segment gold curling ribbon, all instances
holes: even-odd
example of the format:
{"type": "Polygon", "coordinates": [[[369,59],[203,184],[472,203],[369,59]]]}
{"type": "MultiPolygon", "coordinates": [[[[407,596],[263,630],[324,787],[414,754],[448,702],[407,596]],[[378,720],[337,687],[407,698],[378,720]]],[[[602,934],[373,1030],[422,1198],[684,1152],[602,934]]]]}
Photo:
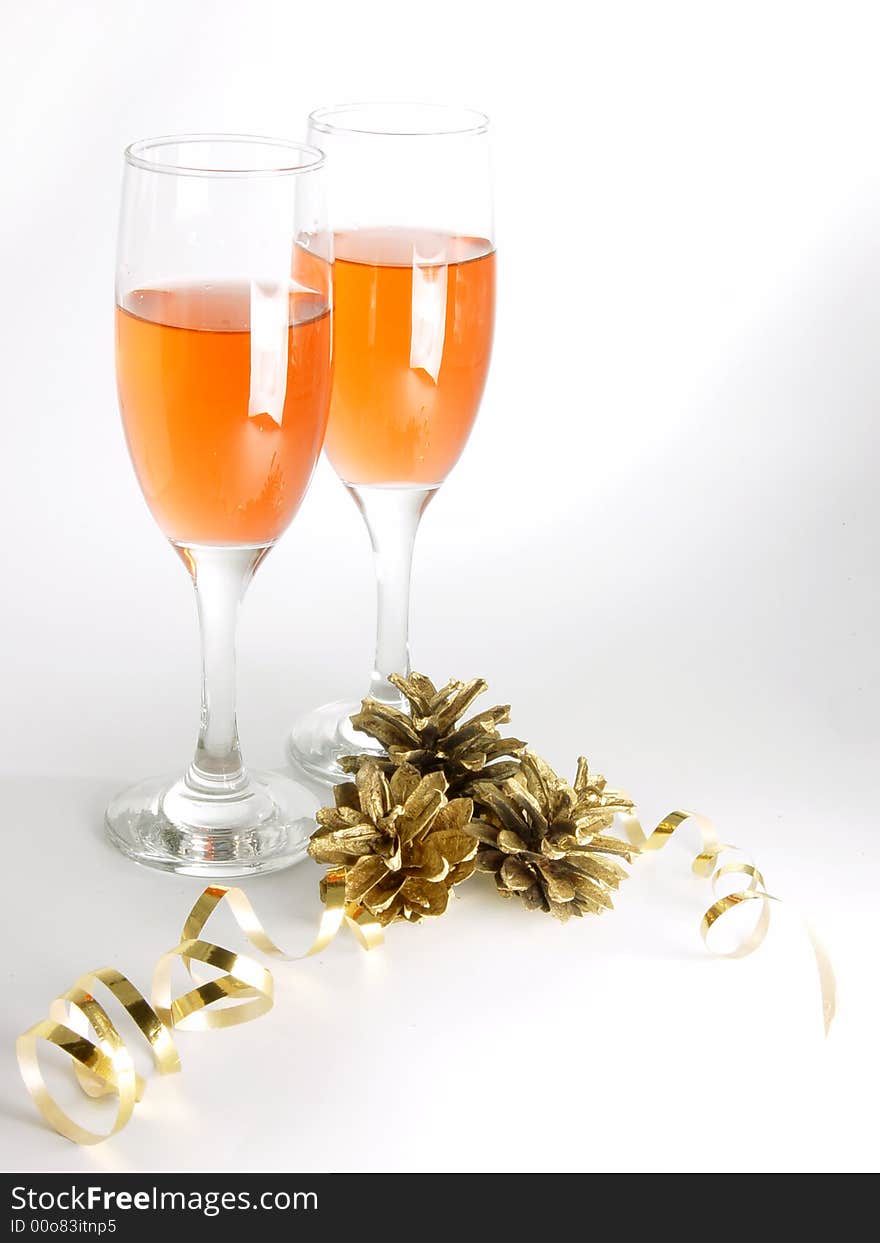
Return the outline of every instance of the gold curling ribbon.
{"type": "MultiPolygon", "coordinates": [[[[289,963],[307,958],[327,948],[345,922],[366,951],[379,946],[384,938],[381,925],[366,909],[345,902],[345,869],[328,871],[323,884],[324,904],[316,937],[304,954],[289,956],[269,937],[242,889],[211,885],[202,892],[186,918],[179,944],[159,957],[154,973],[151,1004],[125,976],[110,967],[87,973],[50,1006],[50,1017],[29,1028],[17,1041],[17,1056],[23,1080],[38,1110],[57,1132],[82,1145],[96,1144],[119,1132],[128,1122],[145,1086],[115,1025],[92,991],[101,984],[128,1013],[150,1048],[158,1073],[169,1074],[181,1069],[172,1033],[175,1029],[204,1030],[229,1027],[254,1020],[273,1007],[274,982],[271,972],[253,959],[202,939],[201,934],[216,908],[224,901],[247,940],[267,957],[289,963]],[[57,1047],[71,1058],[78,1084],[89,1097],[116,1095],[117,1111],[113,1126],[103,1134],[87,1130],[63,1111],[46,1088],[36,1051],[41,1040],[57,1047]],[[179,958],[196,987],[173,999],[171,969],[179,958]],[[196,961],[221,971],[220,975],[199,984],[192,970],[196,961]],[[219,1001],[236,1003],[213,1009],[219,1001]],[[90,1027],[96,1039],[86,1036],[90,1027]]],[[[660,850],[685,822],[693,822],[700,831],[701,847],[691,866],[696,875],[710,878],[715,894],[722,877],[734,874],[747,878],[741,889],[717,897],[701,918],[701,934],[711,953],[708,939],[712,927],[728,912],[746,901],[761,901],[762,909],[755,927],[734,950],[718,956],[741,957],[757,950],[769,931],[770,905],[780,901],[767,891],[761,871],[747,862],[719,863],[721,857],[740,848],[721,842],[711,821],[696,813],[677,810],[667,814],[650,834],[646,834],[636,813],[620,815],[628,839],[643,852],[660,850]]],[[[819,973],[826,1035],[836,1011],[836,980],[827,953],[809,924],[805,923],[819,973]]]]}
{"type": "Polygon", "coordinates": [[[82,1145],[93,1145],[119,1132],[128,1121],[145,1088],[120,1033],[94,993],[95,986],[102,985],[128,1013],[149,1047],[159,1074],[180,1071],[180,1061],[172,1034],[174,1029],[203,1030],[229,1027],[256,1019],[273,1007],[274,981],[271,972],[254,959],[204,940],[201,935],[214,910],[225,901],[241,931],[254,947],[270,958],[287,962],[301,960],[319,953],[331,942],[345,922],[366,951],[382,943],[382,927],[365,909],[345,902],[345,869],[329,871],[324,882],[324,904],[316,937],[304,954],[289,956],[268,936],[242,889],[211,885],[202,892],[186,919],[179,944],[161,956],[155,968],[151,1003],[122,973],[107,967],[82,975],[69,990],[52,1003],[49,1018],[34,1025],[17,1040],[16,1051],[22,1078],[39,1112],[57,1132],[82,1145]],[[56,1047],[70,1057],[79,1086],[90,1097],[113,1095],[118,1099],[113,1126],[104,1133],[87,1130],[61,1109],[46,1086],[39,1063],[38,1048],[40,1040],[56,1047]],[[172,999],[171,972],[175,959],[180,959],[197,987],[172,999]],[[199,984],[192,971],[195,961],[217,969],[223,974],[199,984]],[[219,1001],[236,1003],[212,1010],[219,1001]]]}
{"type": "MultiPolygon", "coordinates": [[[[710,878],[714,894],[718,894],[719,883],[724,876],[741,875],[746,877],[745,885],[733,892],[718,896],[702,917],[700,931],[707,948],[718,957],[744,957],[759,947],[766,937],[769,928],[771,904],[782,901],[768,892],[761,872],[753,865],[744,861],[720,864],[719,859],[728,852],[742,853],[739,847],[729,843],[722,843],[712,821],[700,814],[683,810],[675,810],[666,815],[652,832],[646,835],[636,812],[622,813],[620,817],[628,839],[643,852],[661,850],[684,823],[692,822],[700,833],[701,849],[692,861],[692,869],[698,876],[710,878]],[[709,935],[712,928],[726,913],[745,902],[758,901],[763,905],[759,917],[753,929],[733,950],[723,953],[713,950],[709,944],[709,935]]],[[[813,951],[820,984],[825,1034],[829,1033],[836,1010],[836,980],[830,960],[818,936],[807,921],[802,921],[813,951]]]]}

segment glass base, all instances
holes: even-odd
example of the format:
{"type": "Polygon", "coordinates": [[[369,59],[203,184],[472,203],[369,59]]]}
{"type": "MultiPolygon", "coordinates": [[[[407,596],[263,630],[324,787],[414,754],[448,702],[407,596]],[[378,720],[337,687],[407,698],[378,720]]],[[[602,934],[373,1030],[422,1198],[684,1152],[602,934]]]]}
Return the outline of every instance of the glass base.
{"type": "Polygon", "coordinates": [[[311,833],[315,830],[316,797],[304,786],[278,772],[252,772],[234,788],[221,789],[215,794],[193,789],[185,779],[169,777],[149,779],[118,794],[105,813],[105,827],[112,842],[126,855],[146,866],[180,874],[219,879],[269,872],[295,864],[305,856],[311,833]]]}
{"type": "Polygon", "coordinates": [[[350,717],[361,710],[361,701],[337,701],[320,707],[296,721],[288,740],[288,751],[293,761],[306,773],[320,781],[335,784],[352,779],[351,775],[343,772],[338,763],[340,756],[359,753],[382,754],[384,749],[380,743],[352,727],[350,717]]]}

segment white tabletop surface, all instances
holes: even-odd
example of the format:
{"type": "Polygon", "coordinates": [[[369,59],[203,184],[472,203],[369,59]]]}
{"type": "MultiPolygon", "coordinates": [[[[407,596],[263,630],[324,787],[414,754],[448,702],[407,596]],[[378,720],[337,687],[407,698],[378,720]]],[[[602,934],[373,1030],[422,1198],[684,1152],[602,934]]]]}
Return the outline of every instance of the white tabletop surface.
{"type": "MultiPolygon", "coordinates": [[[[2,797],[0,1166],[18,1171],[876,1169],[878,605],[877,421],[880,174],[873,157],[879,100],[870,7],[836,6],[832,24],[795,5],[740,6],[729,24],[702,5],[585,7],[582,38],[561,38],[572,6],[548,3],[542,28],[508,32],[516,46],[487,59],[495,19],[455,2],[443,33],[414,27],[411,5],[351,6],[344,47],[290,70],[302,10],[265,1],[248,27],[223,3],[206,26],[200,4],[108,5],[100,24],[43,0],[5,15],[14,55],[2,80],[10,165],[0,240],[4,480],[2,797]],[[101,835],[103,805],[122,784],[185,764],[196,731],[198,651],[188,582],[140,500],[117,424],[110,323],[120,147],[146,133],[221,129],[300,134],[308,106],[377,94],[444,98],[452,57],[462,76],[456,92],[496,116],[500,286],[496,354],[480,420],[462,461],[427,513],[419,544],[413,596],[415,666],[437,678],[487,676],[491,702],[513,702],[513,729],[570,776],[580,752],[637,799],[649,823],[682,803],[715,817],[722,836],[748,850],[783,901],[762,950],[748,960],[713,960],[697,932],[709,896],[680,844],[636,864],[612,914],[563,926],[495,898],[489,880],[474,878],[442,920],[391,930],[384,948],[367,957],[346,934],[314,960],[277,969],[277,1006],[252,1026],[180,1037],[183,1074],[151,1082],[130,1126],[108,1144],[81,1150],[46,1129],[17,1078],[13,1042],[81,972],[107,962],[147,986],[158,953],[174,944],[199,882],[150,873],[117,856],[101,835]],[[823,1036],[817,978],[801,915],[814,922],[838,971],[839,1013],[829,1040],[823,1036]],[[518,67],[536,66],[527,91],[518,67]]],[[[324,463],[298,518],[256,578],[241,615],[240,722],[246,757],[259,767],[282,764],[284,734],[298,710],[366,688],[373,609],[368,543],[356,511],[324,463]]],[[[271,932],[293,951],[312,935],[320,871],[308,863],[245,886],[271,932]]],[[[240,947],[230,920],[217,921],[217,940],[240,947]]]]}

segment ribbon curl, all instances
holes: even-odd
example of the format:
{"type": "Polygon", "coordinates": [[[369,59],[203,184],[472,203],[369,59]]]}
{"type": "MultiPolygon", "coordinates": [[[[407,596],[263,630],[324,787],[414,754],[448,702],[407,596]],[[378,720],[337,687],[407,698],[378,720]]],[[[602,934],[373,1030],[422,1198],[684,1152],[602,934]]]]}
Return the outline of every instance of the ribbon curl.
{"type": "MultiPolygon", "coordinates": [[[[771,905],[782,901],[768,892],[763,876],[755,866],[745,861],[719,863],[720,857],[730,852],[743,853],[738,846],[721,841],[712,821],[701,814],[679,809],[668,813],[650,834],[646,834],[636,812],[619,814],[627,839],[643,853],[657,851],[663,848],[683,824],[693,823],[699,830],[701,849],[692,862],[692,871],[699,876],[709,878],[716,899],[703,914],[700,927],[701,936],[710,952],[719,957],[739,958],[750,954],[762,944],[769,929],[771,905]],[[711,929],[728,912],[748,901],[760,901],[762,908],[755,926],[732,950],[725,952],[714,951],[708,942],[711,929]],[[718,895],[719,882],[728,875],[744,875],[747,883],[735,891],[718,895]]],[[[836,981],[831,963],[822,943],[808,922],[803,920],[804,927],[811,944],[816,964],[821,992],[824,1028],[827,1037],[836,1011],[836,981]]]]}
{"type": "Polygon", "coordinates": [[[40,1113],[58,1133],[82,1145],[96,1145],[125,1127],[144,1091],[144,1080],[136,1073],[132,1056],[106,1009],[94,996],[95,986],[102,985],[127,1012],[150,1049],[159,1075],[174,1073],[182,1068],[172,1031],[217,1029],[250,1022],[266,1013],[274,1003],[274,982],[271,972],[254,959],[203,939],[201,935],[214,910],[225,901],[247,941],[267,957],[291,963],[315,955],[328,946],[345,922],[366,951],[383,943],[383,929],[365,909],[345,902],[345,871],[339,868],[328,873],[323,884],[324,904],[315,938],[304,954],[288,955],[268,935],[242,889],[211,885],[202,892],[186,918],[179,943],[160,957],[154,970],[151,1002],[120,971],[107,967],[83,974],[70,989],[51,1004],[49,1018],[34,1025],[17,1039],[16,1050],[19,1067],[26,1087],[40,1113]],[[104,1133],[88,1130],[62,1109],[47,1088],[39,1062],[38,1047],[41,1041],[57,1047],[70,1058],[79,1085],[88,1097],[116,1096],[117,1106],[113,1125],[104,1133]],[[170,974],[176,959],[180,959],[196,987],[173,999],[170,974]],[[199,984],[192,971],[196,961],[218,970],[223,974],[199,984]],[[213,1009],[221,1001],[235,1003],[213,1009]]]}

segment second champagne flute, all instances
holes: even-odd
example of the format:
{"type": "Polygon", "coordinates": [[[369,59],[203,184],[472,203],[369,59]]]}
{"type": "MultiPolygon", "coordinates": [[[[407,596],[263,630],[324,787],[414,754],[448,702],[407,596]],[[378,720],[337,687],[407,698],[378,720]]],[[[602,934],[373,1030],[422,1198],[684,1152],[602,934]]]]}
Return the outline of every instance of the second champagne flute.
{"type": "MultiPolygon", "coordinates": [[[[378,600],[376,655],[368,693],[373,699],[405,709],[405,703],[387,675],[409,673],[409,593],[414,540],[423,511],[460,456],[476,417],[488,370],[494,325],[495,265],[487,117],[470,109],[421,104],[356,104],[320,110],[310,116],[309,140],[327,153],[328,209],[335,250],[334,373],[325,451],[364,517],[374,552],[378,600]]],[[[349,718],[361,703],[355,699],[323,705],[296,723],[289,741],[291,756],[307,772],[323,780],[342,781],[341,754],[378,750],[378,743],[352,728],[349,718]]]]}

